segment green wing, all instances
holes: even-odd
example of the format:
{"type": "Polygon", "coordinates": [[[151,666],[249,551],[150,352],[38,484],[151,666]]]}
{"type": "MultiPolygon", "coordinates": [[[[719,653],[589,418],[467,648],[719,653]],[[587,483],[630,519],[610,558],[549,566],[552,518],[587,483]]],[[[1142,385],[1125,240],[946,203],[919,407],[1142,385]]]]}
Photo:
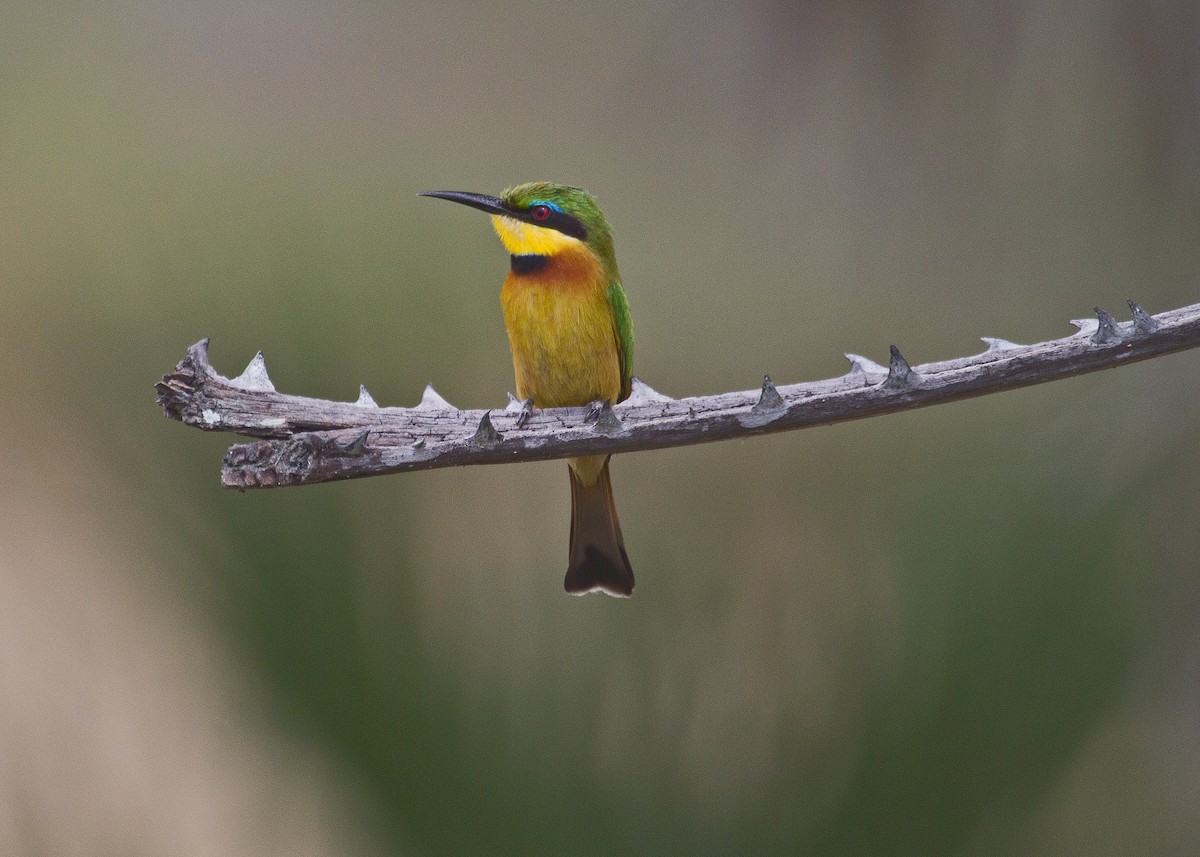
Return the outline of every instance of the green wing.
{"type": "Polygon", "coordinates": [[[615,330],[618,342],[622,387],[620,400],[627,398],[631,392],[631,383],[633,375],[633,329],[630,311],[626,296],[622,286],[619,282],[612,282],[609,287],[609,298],[613,309],[615,330]]]}

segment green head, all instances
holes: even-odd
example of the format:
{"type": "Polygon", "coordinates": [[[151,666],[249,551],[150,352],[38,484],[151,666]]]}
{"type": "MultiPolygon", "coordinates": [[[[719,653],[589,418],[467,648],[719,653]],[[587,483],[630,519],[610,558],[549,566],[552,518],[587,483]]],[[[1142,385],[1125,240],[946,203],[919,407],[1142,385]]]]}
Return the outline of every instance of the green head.
{"type": "Polygon", "coordinates": [[[592,196],[580,188],[546,182],[532,182],[509,188],[499,197],[463,192],[437,191],[420,194],[461,203],[491,213],[496,231],[510,253],[515,256],[534,255],[548,256],[585,247],[593,253],[608,271],[612,281],[619,281],[610,227],[592,196]]]}

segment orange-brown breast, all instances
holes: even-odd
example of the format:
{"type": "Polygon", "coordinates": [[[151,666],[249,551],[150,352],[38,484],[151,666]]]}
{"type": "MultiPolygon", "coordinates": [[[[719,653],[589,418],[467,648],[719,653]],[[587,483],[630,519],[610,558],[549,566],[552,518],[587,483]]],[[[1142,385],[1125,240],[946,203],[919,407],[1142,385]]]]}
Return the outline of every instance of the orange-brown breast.
{"type": "Polygon", "coordinates": [[[598,259],[584,244],[552,254],[541,268],[527,273],[510,272],[502,288],[501,301],[512,353],[518,398],[532,400],[535,407],[577,406],[604,399],[616,402],[621,390],[618,337],[606,279],[598,259]]]}

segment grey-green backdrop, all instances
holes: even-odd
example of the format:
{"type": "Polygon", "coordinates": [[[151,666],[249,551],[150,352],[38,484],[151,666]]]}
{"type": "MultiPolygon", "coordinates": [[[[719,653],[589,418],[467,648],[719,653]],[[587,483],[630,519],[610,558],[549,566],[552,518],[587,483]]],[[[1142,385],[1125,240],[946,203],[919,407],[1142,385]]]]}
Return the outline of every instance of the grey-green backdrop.
{"type": "Polygon", "coordinates": [[[563,463],[443,471],[278,492],[223,493],[216,478],[228,436],[208,436],[162,419],[151,385],[204,335],[218,370],[233,375],[261,348],[281,391],[352,400],[363,382],[382,405],[414,404],[427,381],[458,406],[498,406],[513,383],[497,296],[507,260],[483,217],[414,196],[427,188],[491,192],[534,178],[579,184],[596,194],[612,223],[636,326],[636,374],[674,396],[836,376],[847,350],[884,360],[893,342],[915,363],[974,352],[981,334],[1026,342],[1062,336],[1097,304],[1119,312],[1131,296],[1152,312],[1196,301],[1200,256],[1200,16],[1194,3],[614,3],[129,2],[74,8],[17,2],[0,29],[0,463],[0,850],[14,854],[817,855],[1182,854],[1200,838],[1198,705],[1198,355],[1188,354],[1015,393],[827,429],[618,458],[612,473],[638,590],[631,602],[563,595],[569,497],[563,463]]]}

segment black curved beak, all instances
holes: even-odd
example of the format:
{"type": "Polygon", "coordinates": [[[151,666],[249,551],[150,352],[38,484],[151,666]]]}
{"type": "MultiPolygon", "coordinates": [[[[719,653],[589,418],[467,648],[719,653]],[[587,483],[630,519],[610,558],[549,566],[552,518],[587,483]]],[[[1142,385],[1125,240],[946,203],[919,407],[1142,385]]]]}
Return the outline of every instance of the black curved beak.
{"type": "Polygon", "coordinates": [[[472,207],[490,214],[514,217],[515,213],[506,207],[502,199],[495,197],[476,193],[453,191],[431,191],[418,193],[418,195],[452,201],[472,207]]]}

